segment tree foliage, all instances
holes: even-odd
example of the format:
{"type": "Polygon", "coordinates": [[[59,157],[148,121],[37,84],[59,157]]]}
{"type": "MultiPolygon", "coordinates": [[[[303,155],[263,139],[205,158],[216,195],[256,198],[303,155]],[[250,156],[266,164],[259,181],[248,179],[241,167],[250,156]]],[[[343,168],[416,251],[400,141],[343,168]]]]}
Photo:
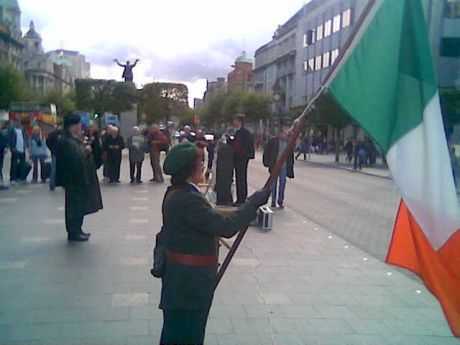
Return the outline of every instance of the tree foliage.
{"type": "Polygon", "coordinates": [[[225,123],[229,122],[236,113],[244,113],[249,121],[256,121],[260,119],[268,118],[272,116],[271,107],[271,101],[269,97],[249,92],[241,91],[235,91],[235,92],[216,94],[206,107],[204,113],[206,121],[214,124],[225,123]]]}
{"type": "Polygon", "coordinates": [[[43,98],[43,103],[47,104],[52,103],[56,105],[57,111],[58,116],[64,116],[67,114],[76,110],[75,105],[75,92],[71,91],[66,94],[62,94],[62,92],[58,90],[50,90],[43,98]]]}
{"type": "Polygon", "coordinates": [[[11,64],[4,62],[0,62],[0,109],[8,109],[10,102],[32,101],[34,97],[33,92],[29,88],[22,72],[15,67],[11,64]]]}
{"type": "Polygon", "coordinates": [[[106,112],[110,112],[115,114],[119,114],[123,111],[129,110],[132,108],[132,104],[137,102],[138,98],[136,89],[134,84],[123,82],[117,82],[113,80],[79,79],[75,80],[75,96],[76,108],[79,110],[102,114],[106,112]]]}
{"type": "Polygon", "coordinates": [[[186,85],[177,83],[154,82],[144,85],[143,89],[139,90],[139,106],[140,110],[146,117],[148,123],[163,121],[169,121],[172,117],[183,118],[187,113],[189,109],[188,102],[188,89],[186,85]]]}

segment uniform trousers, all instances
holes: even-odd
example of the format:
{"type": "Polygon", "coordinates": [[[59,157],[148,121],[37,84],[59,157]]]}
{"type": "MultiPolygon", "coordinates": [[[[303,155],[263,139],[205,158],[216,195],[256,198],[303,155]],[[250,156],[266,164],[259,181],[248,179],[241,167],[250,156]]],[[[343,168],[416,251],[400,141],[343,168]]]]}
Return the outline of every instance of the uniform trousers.
{"type": "Polygon", "coordinates": [[[244,158],[234,158],[235,173],[237,194],[237,199],[236,203],[241,204],[245,202],[247,197],[248,192],[247,181],[247,174],[248,164],[249,160],[244,158]]]}
{"type": "Polygon", "coordinates": [[[66,186],[65,189],[65,215],[66,229],[69,234],[80,234],[83,222],[86,200],[86,196],[82,188],[74,186],[66,186]]]}
{"type": "Polygon", "coordinates": [[[161,334],[160,345],[203,345],[205,334],[205,330],[209,313],[209,310],[184,310],[163,310],[163,314],[164,320],[162,332],[161,334]]]}

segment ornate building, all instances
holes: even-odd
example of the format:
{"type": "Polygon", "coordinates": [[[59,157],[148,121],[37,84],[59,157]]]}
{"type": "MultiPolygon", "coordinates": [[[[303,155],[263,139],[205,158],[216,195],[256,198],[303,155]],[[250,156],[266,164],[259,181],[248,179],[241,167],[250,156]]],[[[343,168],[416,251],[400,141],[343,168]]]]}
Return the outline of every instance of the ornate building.
{"type": "Polygon", "coordinates": [[[253,60],[247,57],[246,53],[244,50],[241,55],[235,60],[235,64],[231,66],[235,69],[229,73],[227,78],[228,80],[228,91],[246,91],[252,87],[253,77],[253,60]]]}
{"type": "Polygon", "coordinates": [[[21,42],[20,16],[21,12],[17,0],[0,0],[0,61],[6,61],[21,69],[22,64],[22,57],[21,55],[24,48],[21,42]]]}
{"type": "Polygon", "coordinates": [[[45,54],[42,44],[42,39],[40,34],[35,29],[33,21],[31,21],[29,30],[23,38],[23,43],[25,47],[23,68],[25,75],[25,77],[30,86],[41,94],[45,94],[51,90],[57,90],[64,93],[68,92],[73,85],[73,81],[66,65],[56,63],[45,54]]]}

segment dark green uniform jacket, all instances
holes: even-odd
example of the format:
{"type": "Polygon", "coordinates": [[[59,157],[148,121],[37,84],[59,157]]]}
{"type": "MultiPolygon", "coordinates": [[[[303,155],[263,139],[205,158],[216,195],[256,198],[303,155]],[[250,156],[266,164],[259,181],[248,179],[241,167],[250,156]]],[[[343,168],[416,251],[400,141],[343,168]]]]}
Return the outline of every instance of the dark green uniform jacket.
{"type": "Polygon", "coordinates": [[[83,143],[80,139],[75,137],[70,132],[65,132],[57,144],[56,161],[56,185],[64,187],[67,190],[74,192],[83,206],[82,212],[84,215],[96,212],[103,208],[100,188],[92,153],[85,152],[83,143]]]}
{"type": "MultiPolygon", "coordinates": [[[[163,226],[160,241],[168,250],[185,254],[196,255],[214,255],[217,250],[217,236],[228,238],[233,236],[244,227],[255,217],[257,207],[249,202],[245,203],[230,216],[223,216],[215,211],[203,195],[192,185],[188,184],[181,187],[166,201],[164,208],[163,226]]],[[[161,309],[206,310],[211,306],[216,281],[217,267],[209,266],[190,266],[167,262],[165,272],[162,278],[162,288],[160,305],[161,309]]],[[[169,187],[167,193],[178,187],[169,187]]]]}

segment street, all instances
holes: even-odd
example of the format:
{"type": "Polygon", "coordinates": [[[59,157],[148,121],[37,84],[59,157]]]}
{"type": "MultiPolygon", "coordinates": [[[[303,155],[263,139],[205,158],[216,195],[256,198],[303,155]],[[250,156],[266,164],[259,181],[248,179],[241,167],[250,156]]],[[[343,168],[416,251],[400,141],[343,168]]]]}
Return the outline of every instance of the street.
{"type": "MultiPolygon", "coordinates": [[[[427,345],[460,344],[459,340],[453,337],[437,301],[416,277],[382,262],[391,233],[393,218],[400,199],[391,179],[377,177],[296,161],[296,179],[287,181],[286,208],[275,212],[273,229],[268,232],[252,225],[216,292],[207,328],[205,345],[267,345],[271,344],[336,345],[342,344],[427,345]]],[[[0,344],[157,344],[162,325],[162,315],[158,307],[161,282],[150,275],[154,237],[161,227],[160,204],[169,179],[163,185],[147,182],[151,177],[151,170],[147,160],[143,164],[143,185],[129,185],[127,159],[124,155],[120,185],[102,184],[104,211],[85,217],[84,230],[93,233],[88,243],[67,243],[64,225],[64,192],[59,188],[53,193],[44,184],[16,186],[0,193],[0,344]]],[[[250,163],[249,178],[251,190],[261,187],[267,175],[258,158],[250,163]]],[[[221,257],[227,253],[221,248],[221,257]]]]}

